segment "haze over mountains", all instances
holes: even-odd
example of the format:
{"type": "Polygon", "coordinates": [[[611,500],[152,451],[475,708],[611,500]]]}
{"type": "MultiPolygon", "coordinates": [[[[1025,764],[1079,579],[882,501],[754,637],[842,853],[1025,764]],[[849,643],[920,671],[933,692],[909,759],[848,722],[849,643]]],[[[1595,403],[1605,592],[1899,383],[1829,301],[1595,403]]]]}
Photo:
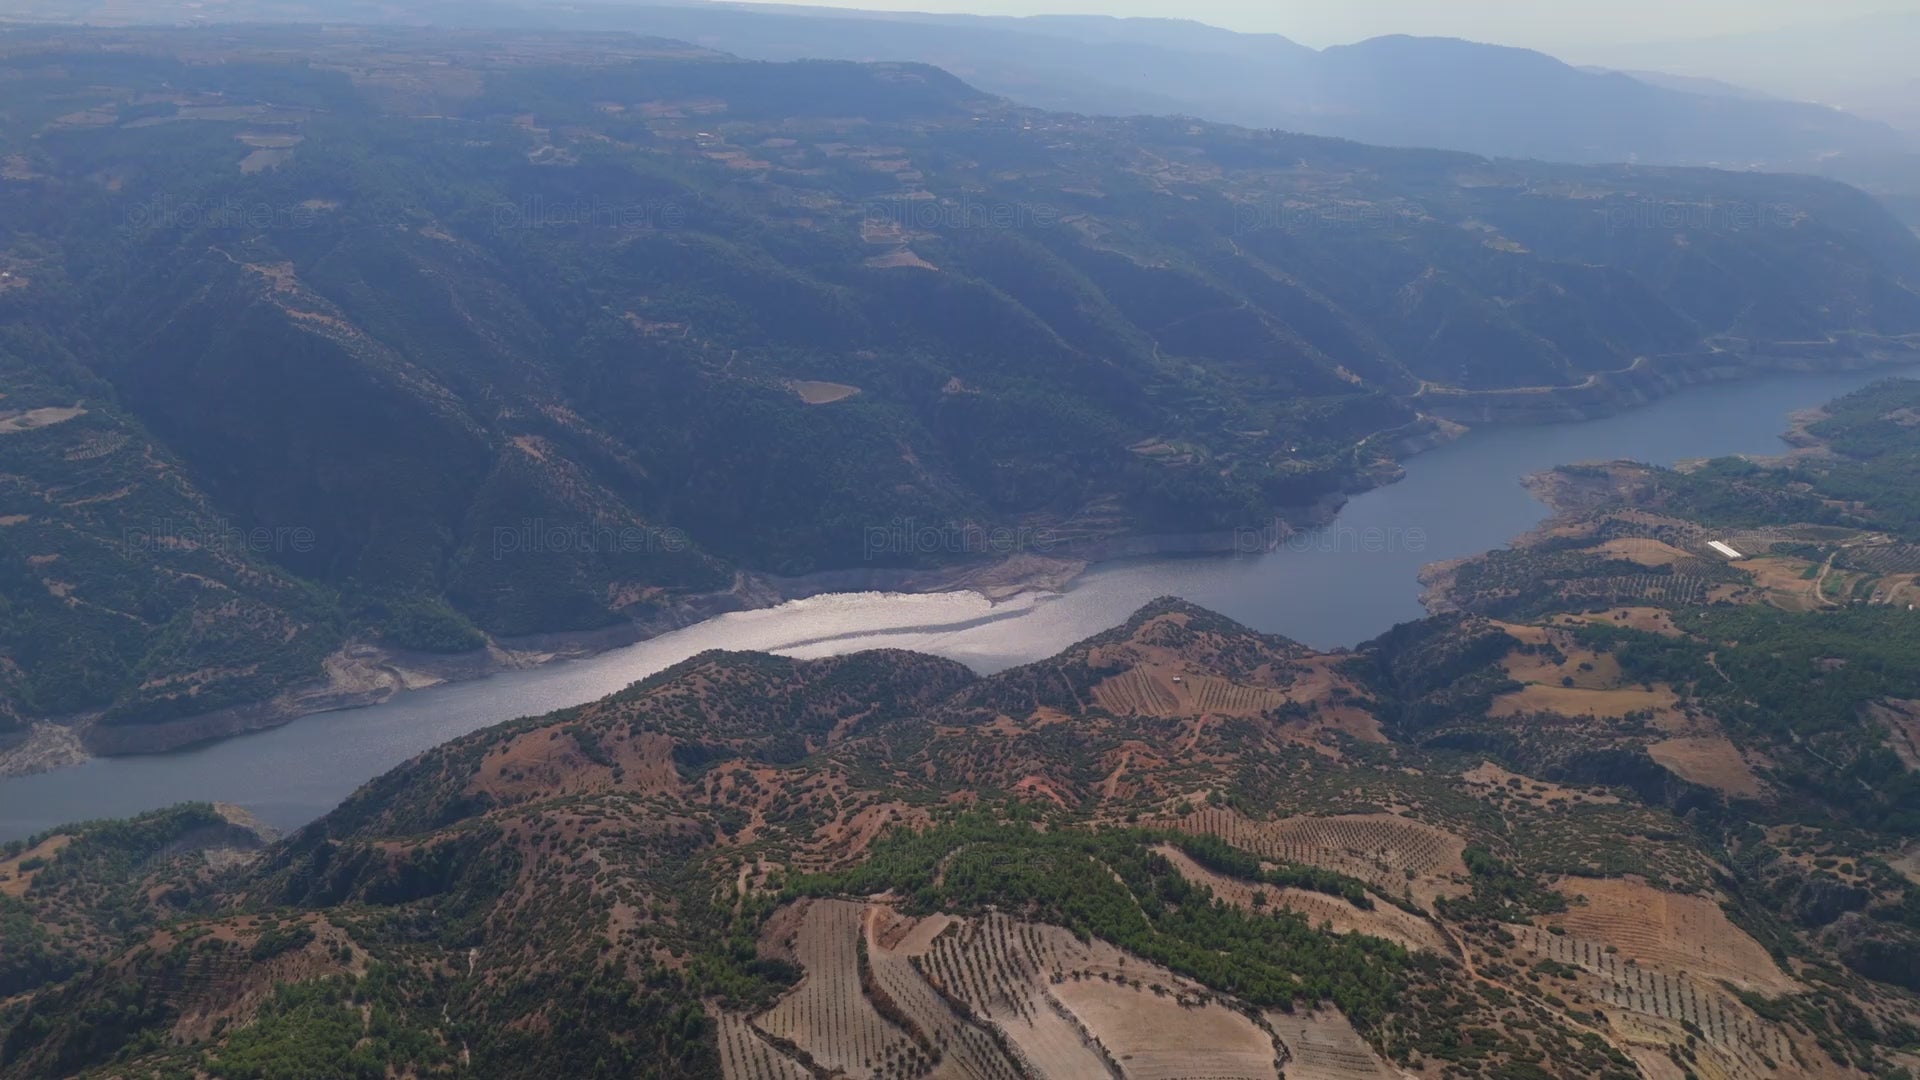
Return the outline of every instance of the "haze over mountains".
{"type": "MultiPolygon", "coordinates": [[[[131,7],[59,0],[9,0],[0,10],[44,19],[75,15],[104,22],[323,19],[361,23],[617,30],[682,40],[755,60],[913,61],[938,65],[983,90],[1037,107],[1096,115],[1185,115],[1226,123],[1348,138],[1377,145],[1456,149],[1485,155],[1573,162],[1633,162],[1818,173],[1868,187],[1910,220],[1920,219],[1920,135],[1895,127],[1912,119],[1905,88],[1878,85],[1888,65],[1868,61],[1856,76],[1874,86],[1855,98],[1867,112],[1857,114],[1799,100],[1816,85],[1794,78],[1742,80],[1782,52],[1778,36],[1617,51],[1597,55],[1611,67],[1649,72],[1643,77],[1574,66],[1539,52],[1454,39],[1387,36],[1318,51],[1276,34],[1243,34],[1183,20],[1086,16],[993,17],[876,12],[770,4],[538,4],[530,0],[428,1],[399,6],[364,1],[242,0],[215,10],[163,0],[131,7]]],[[[1876,58],[1911,36],[1898,26],[1848,22],[1809,45],[1803,69],[1831,70],[1834,54],[1853,55],[1857,38],[1874,37],[1876,58]]]]}
{"type": "Polygon", "coordinates": [[[1684,73],[1718,79],[1775,94],[1858,110],[1897,88],[1912,90],[1914,49],[1920,38],[1920,11],[1895,12],[1844,19],[1819,19],[1820,12],[1810,4],[1805,23],[1790,28],[1669,41],[1602,45],[1573,50],[1580,61],[1684,73]]]}

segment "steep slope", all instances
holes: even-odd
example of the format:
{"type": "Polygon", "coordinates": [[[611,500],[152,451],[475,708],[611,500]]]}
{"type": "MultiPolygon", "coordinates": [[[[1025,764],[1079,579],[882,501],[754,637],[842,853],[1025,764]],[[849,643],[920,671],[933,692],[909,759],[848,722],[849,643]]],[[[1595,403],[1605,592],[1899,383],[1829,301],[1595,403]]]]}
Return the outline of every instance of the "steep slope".
{"type": "Polygon", "coordinates": [[[96,750],[155,750],[340,700],[348,645],[454,656],[533,634],[618,635],[755,573],[892,584],[906,571],[1011,553],[980,536],[1016,536],[1021,550],[1073,558],[1119,535],[1198,534],[1320,520],[1347,494],[1394,475],[1393,455],[1441,416],[1473,419],[1499,393],[1548,411],[1617,408],[1644,390],[1610,377],[1708,379],[1779,366],[1871,363],[1907,349],[1920,329],[1920,245],[1862,193],[1820,180],[1678,170],[1585,169],[1406,151],[1168,120],[1108,120],[1028,111],[925,66],[748,63],[653,38],[358,30],[338,35],[295,27],[170,32],[21,30],[0,57],[22,104],[4,122],[8,362],[28,373],[0,432],[23,507],[0,526],[1,557],[20,586],[0,625],[11,714],[82,719],[96,750]]]}
{"type": "Polygon", "coordinates": [[[350,1059],[365,1074],[924,1077],[1218,1076],[1877,1077],[1912,1069],[1920,1041],[1920,887],[1909,848],[1920,805],[1918,622],[1899,597],[1915,587],[1920,383],[1891,381],[1837,402],[1798,429],[1803,452],[1777,463],[1715,462],[1682,473],[1623,463],[1563,469],[1538,481],[1561,513],[1550,526],[1504,550],[1436,571],[1450,613],[1407,625],[1353,653],[1321,654],[1171,599],[1047,661],[981,679],[947,660],[887,651],[810,662],[730,652],[702,655],[601,702],[464,736],[375,781],[321,821],[247,859],[259,840],[228,812],[189,807],[129,823],[79,825],[0,850],[0,987],[19,995],[0,1011],[0,1075],[237,1076],[350,1059]],[[1705,537],[1745,549],[1732,561],[1705,537]]]}

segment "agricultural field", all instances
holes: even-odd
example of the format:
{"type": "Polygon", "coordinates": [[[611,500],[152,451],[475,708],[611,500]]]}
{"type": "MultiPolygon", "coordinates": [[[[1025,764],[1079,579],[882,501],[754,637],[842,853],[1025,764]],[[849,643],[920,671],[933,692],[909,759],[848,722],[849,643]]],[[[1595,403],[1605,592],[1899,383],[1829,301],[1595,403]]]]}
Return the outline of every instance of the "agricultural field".
{"type": "Polygon", "coordinates": [[[1667,892],[1631,879],[1562,878],[1554,887],[1569,899],[1568,911],[1538,919],[1543,927],[1559,927],[1575,939],[1611,945],[1622,963],[1633,961],[1642,966],[1690,973],[1699,980],[1724,980],[1742,989],[1773,996],[1799,991],[1799,983],[1782,971],[1763,945],[1732,923],[1713,898],[1667,892]]]}
{"type": "Polygon", "coordinates": [[[1645,963],[1618,944],[1571,931],[1557,933],[1537,927],[1511,927],[1517,941],[1514,947],[1539,972],[1548,973],[1543,986],[1574,1001],[1603,1009],[1614,1029],[1628,1034],[1631,1041],[1658,1044],[1692,1044],[1716,1060],[1719,1074],[1729,1077],[1796,1076],[1792,1068],[1780,1073],[1781,1063],[1795,1063],[1791,1039],[1779,1026],[1760,1017],[1723,983],[1698,965],[1645,963]]]}
{"type": "Polygon", "coordinates": [[[1410,893],[1423,907],[1439,896],[1456,896],[1465,893],[1464,841],[1440,829],[1410,819],[1386,814],[1290,818],[1269,822],[1253,821],[1229,809],[1205,807],[1170,823],[1173,829],[1215,837],[1268,861],[1316,867],[1355,877],[1386,896],[1397,897],[1410,893]]]}
{"type": "Polygon", "coordinates": [[[717,1032],[724,1080],[812,1080],[812,1075],[804,1066],[769,1043],[765,1035],[746,1019],[735,1014],[720,1012],[717,1017],[717,1032]]]}
{"type": "Polygon", "coordinates": [[[1289,1053],[1284,1075],[1287,1080],[1395,1080],[1402,1075],[1386,1064],[1339,1012],[1331,1010],[1298,1010],[1291,1012],[1268,1011],[1263,1018],[1289,1053]]]}
{"type": "Polygon", "coordinates": [[[1649,691],[1637,687],[1601,690],[1535,684],[1497,697],[1488,715],[1495,720],[1540,713],[1549,713],[1569,717],[1592,717],[1598,719],[1623,719],[1631,714],[1649,712],[1669,722],[1677,722],[1679,700],[1671,688],[1657,686],[1649,691]]]}
{"type": "Polygon", "coordinates": [[[1074,1022],[1089,1032],[1128,1080],[1277,1080],[1276,1051],[1272,1037],[1241,1013],[1218,1003],[1176,1000],[1161,972],[1145,971],[1126,984],[1102,980],[1065,980],[1049,992],[1074,1022]]]}
{"type": "Polygon", "coordinates": [[[1901,575],[1920,574],[1920,545],[1895,543],[1852,546],[1844,551],[1838,562],[1846,567],[1879,575],[1901,575]]]}
{"type": "Polygon", "coordinates": [[[1118,715],[1163,717],[1207,715],[1234,716],[1257,716],[1290,701],[1287,690],[1241,685],[1223,678],[1206,675],[1178,675],[1141,666],[1105,680],[1094,688],[1095,700],[1104,708],[1118,715]]]}
{"type": "Polygon", "coordinates": [[[1057,1008],[1047,989],[1056,972],[1063,978],[1090,978],[1095,971],[1107,978],[1124,966],[1123,953],[1102,944],[1084,945],[1063,929],[996,916],[955,922],[915,964],[925,979],[976,1019],[998,1031],[1024,1069],[1048,1077],[1097,1076],[1110,1072],[1108,1061],[1094,1037],[1057,1008]]]}
{"type": "Polygon", "coordinates": [[[792,949],[808,972],[797,990],[752,1024],[735,1015],[722,1019],[720,1037],[726,1080],[793,1080],[811,1074],[790,1046],[835,1075],[964,1080],[1111,1077],[1145,1080],[1276,1080],[1285,1077],[1324,1075],[1339,1080],[1392,1073],[1337,1071],[1344,1063],[1378,1063],[1350,1025],[1332,1009],[1256,1020],[1203,987],[1098,940],[1083,942],[1062,928],[991,914],[979,918],[907,917],[890,905],[813,900],[797,919],[777,918],[769,926],[792,927],[792,949]],[[848,1059],[875,1053],[876,1066],[848,1067],[848,1059]],[[817,1012],[832,1018],[823,1023],[807,1019],[817,1012]]]}
{"type": "Polygon", "coordinates": [[[870,908],[866,939],[868,960],[872,973],[871,995],[898,1016],[939,1065],[930,1075],[939,1080],[1022,1080],[1023,1071],[1002,1047],[1001,1040],[981,1024],[959,1014],[952,1003],[922,976],[915,962],[954,921],[942,915],[920,920],[897,919],[889,907],[870,908]]]}
{"type": "Polygon", "coordinates": [[[880,1015],[863,991],[859,955],[864,933],[865,905],[852,901],[817,901],[808,905],[792,943],[793,954],[807,973],[795,989],[770,1010],[755,1019],[753,1024],[772,1038],[793,1043],[819,1065],[857,1079],[919,1075],[908,1066],[921,1052],[905,1031],[880,1015]]]}
{"type": "Polygon", "coordinates": [[[751,1023],[733,1014],[722,1019],[719,1035],[726,1080],[793,1080],[812,1075],[807,1063],[837,1076],[937,1080],[1014,1080],[1111,1076],[1163,1080],[1277,1080],[1278,1050],[1268,1032],[1193,983],[1101,942],[1082,942],[1058,927],[991,915],[975,919],[903,917],[889,905],[811,900],[799,917],[790,946],[807,973],[791,994],[751,1023]]]}
{"type": "Polygon", "coordinates": [[[1650,744],[1647,749],[1650,756],[1682,779],[1718,790],[1732,797],[1755,799],[1766,797],[1769,791],[1740,750],[1730,739],[1723,735],[1673,738],[1650,744]]]}
{"type": "Polygon", "coordinates": [[[1363,910],[1344,899],[1299,888],[1254,884],[1211,871],[1172,845],[1159,845],[1154,849],[1176,867],[1187,880],[1209,887],[1216,897],[1246,911],[1282,909],[1299,914],[1315,926],[1330,926],[1335,933],[1361,933],[1393,941],[1411,950],[1426,950],[1441,955],[1450,949],[1445,937],[1423,918],[1389,904],[1377,904],[1370,910],[1363,910]]]}

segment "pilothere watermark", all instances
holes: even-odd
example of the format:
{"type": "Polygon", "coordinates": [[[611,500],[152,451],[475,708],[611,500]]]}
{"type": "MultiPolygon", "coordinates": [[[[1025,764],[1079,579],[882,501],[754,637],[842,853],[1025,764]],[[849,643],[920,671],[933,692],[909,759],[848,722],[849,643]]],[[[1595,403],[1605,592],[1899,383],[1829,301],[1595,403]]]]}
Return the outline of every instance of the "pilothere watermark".
{"type": "Polygon", "coordinates": [[[491,223],[498,230],[544,229],[570,229],[624,231],[644,231],[678,229],[686,224],[686,214],[679,204],[669,201],[618,202],[599,199],[550,199],[543,196],[531,196],[520,200],[499,202],[492,206],[491,223]]]}
{"type": "Polygon", "coordinates": [[[955,199],[884,199],[871,201],[865,207],[865,220],[869,225],[893,226],[905,231],[937,232],[987,229],[1018,230],[1052,228],[1061,217],[1058,208],[1044,203],[1029,203],[979,199],[967,194],[955,199]]]}
{"type": "Polygon", "coordinates": [[[309,553],[316,549],[318,539],[315,530],[307,526],[263,526],[237,527],[222,518],[209,521],[164,521],[123,530],[122,548],[128,554],[168,551],[210,551],[235,556],[266,556],[309,553]]]}
{"type": "Polygon", "coordinates": [[[552,522],[541,519],[523,519],[516,525],[494,527],[491,537],[492,557],[497,560],[513,556],[576,555],[586,554],[617,555],[675,554],[691,550],[691,541],[681,529],[629,525],[625,526],[580,522],[552,522]]]}
{"type": "Polygon", "coordinates": [[[311,229],[322,220],[322,212],[319,206],[233,199],[191,200],[164,194],[129,206],[124,210],[123,223],[126,228],[142,232],[154,230],[267,232],[311,229]]]}
{"type": "Polygon", "coordinates": [[[924,523],[912,518],[897,518],[885,524],[868,527],[863,534],[864,557],[869,561],[906,556],[942,555],[975,555],[1004,556],[1024,552],[1045,552],[1054,549],[1061,542],[1051,528],[991,527],[969,522],[924,523]]]}
{"type": "Polygon", "coordinates": [[[1239,203],[1234,207],[1234,232],[1241,235],[1269,231],[1277,231],[1297,234],[1318,231],[1388,230],[1428,221],[1430,216],[1416,205],[1398,202],[1363,203],[1303,203],[1280,195],[1239,203]]]}
{"type": "Polygon", "coordinates": [[[1637,200],[1609,206],[1606,212],[1609,227],[1615,231],[1648,230],[1710,232],[1738,232],[1792,227],[1801,219],[1801,213],[1790,205],[1739,200],[1708,200],[1696,202],[1637,200]]]}
{"type": "Polygon", "coordinates": [[[1235,530],[1233,549],[1236,554],[1257,555],[1277,551],[1306,553],[1366,555],[1400,553],[1423,554],[1428,550],[1429,539],[1425,529],[1420,527],[1335,526],[1295,532],[1281,522],[1266,527],[1244,527],[1235,530]]]}

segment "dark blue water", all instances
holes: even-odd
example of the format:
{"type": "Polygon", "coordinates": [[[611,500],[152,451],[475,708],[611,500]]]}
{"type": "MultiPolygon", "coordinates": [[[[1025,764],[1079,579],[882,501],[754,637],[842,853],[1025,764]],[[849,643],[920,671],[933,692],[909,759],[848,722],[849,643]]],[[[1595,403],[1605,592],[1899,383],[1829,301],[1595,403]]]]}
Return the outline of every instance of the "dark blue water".
{"type": "Polygon", "coordinates": [[[1422,614],[1417,576],[1423,565],[1499,547],[1541,522],[1547,510],[1521,487],[1520,478],[1551,466],[1587,460],[1628,458],[1659,463],[1737,453],[1777,453],[1789,413],[1825,403],[1881,376],[1851,374],[1781,378],[1686,391],[1629,414],[1587,423],[1479,432],[1410,461],[1403,482],[1355,498],[1331,528],[1296,538],[1280,551],[1257,557],[1115,563],[1095,569],[1062,595],[1026,598],[995,607],[971,594],[932,596],[857,594],[821,597],[766,611],[731,615],[600,657],[407,694],[382,706],[306,718],[285,727],[167,755],[94,761],[75,769],[0,781],[0,839],[16,838],[73,819],[126,815],[188,799],[240,803],[274,826],[295,827],[327,811],[360,784],[432,745],[494,723],[589,701],[708,648],[758,649],[813,656],[878,647],[910,648],[949,656],[986,673],[1046,656],[1114,625],[1157,595],[1179,595],[1259,628],[1324,648],[1356,644],[1422,614]]]}

